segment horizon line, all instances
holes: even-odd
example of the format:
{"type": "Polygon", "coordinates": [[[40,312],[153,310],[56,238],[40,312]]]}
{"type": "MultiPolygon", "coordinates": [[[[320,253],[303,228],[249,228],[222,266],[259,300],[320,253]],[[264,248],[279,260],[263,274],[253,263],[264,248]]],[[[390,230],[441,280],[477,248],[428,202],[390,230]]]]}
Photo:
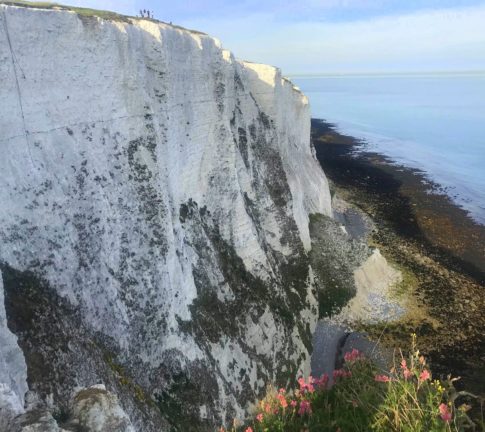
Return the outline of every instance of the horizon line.
{"type": "Polygon", "coordinates": [[[485,69],[479,69],[473,70],[448,70],[420,71],[395,71],[355,72],[328,72],[306,73],[288,73],[283,75],[290,78],[295,78],[302,77],[300,78],[323,77],[358,76],[400,76],[404,75],[417,76],[422,75],[426,76],[439,75],[485,75],[485,69]]]}

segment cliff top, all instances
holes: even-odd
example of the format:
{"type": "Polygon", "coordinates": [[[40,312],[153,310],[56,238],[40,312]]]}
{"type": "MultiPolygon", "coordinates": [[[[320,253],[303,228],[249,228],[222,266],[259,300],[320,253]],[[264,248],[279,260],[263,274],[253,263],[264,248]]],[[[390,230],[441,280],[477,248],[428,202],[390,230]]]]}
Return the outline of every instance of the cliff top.
{"type": "MultiPolygon", "coordinates": [[[[0,0],[0,5],[19,7],[23,8],[47,10],[64,11],[76,13],[81,18],[97,18],[108,21],[121,22],[131,25],[144,21],[169,27],[195,35],[214,39],[215,43],[221,46],[220,41],[216,38],[198,30],[188,29],[184,27],[153,18],[133,16],[125,15],[110,11],[79,7],[61,4],[53,2],[18,0],[0,0]]],[[[250,61],[242,59],[236,59],[240,62],[258,72],[258,76],[274,86],[274,78],[277,74],[281,75],[281,70],[277,67],[263,63],[250,61]]],[[[291,85],[296,92],[303,94],[299,88],[293,84],[289,78],[281,76],[281,79],[291,85]]],[[[230,57],[231,51],[225,50],[230,57]]]]}
{"type": "Polygon", "coordinates": [[[11,6],[23,7],[37,9],[44,9],[64,11],[70,11],[75,13],[82,17],[96,17],[105,20],[126,22],[130,24],[135,20],[145,20],[170,26],[177,29],[200,35],[207,35],[207,34],[199,31],[186,28],[152,18],[131,16],[119,14],[111,11],[101,10],[64,5],[52,2],[34,2],[23,0],[0,0],[0,4],[11,6]]]}

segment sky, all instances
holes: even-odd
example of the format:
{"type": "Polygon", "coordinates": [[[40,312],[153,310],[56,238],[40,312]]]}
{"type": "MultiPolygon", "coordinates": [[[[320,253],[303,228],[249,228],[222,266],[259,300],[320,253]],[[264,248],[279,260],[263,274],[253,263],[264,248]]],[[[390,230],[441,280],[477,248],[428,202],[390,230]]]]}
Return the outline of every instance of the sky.
{"type": "Polygon", "coordinates": [[[485,0],[225,0],[65,0],[68,4],[110,10],[135,16],[140,9],[150,9],[158,19],[205,32],[221,40],[224,47],[233,51],[237,58],[279,66],[286,75],[308,74],[364,73],[434,72],[439,71],[485,71],[485,0]]]}

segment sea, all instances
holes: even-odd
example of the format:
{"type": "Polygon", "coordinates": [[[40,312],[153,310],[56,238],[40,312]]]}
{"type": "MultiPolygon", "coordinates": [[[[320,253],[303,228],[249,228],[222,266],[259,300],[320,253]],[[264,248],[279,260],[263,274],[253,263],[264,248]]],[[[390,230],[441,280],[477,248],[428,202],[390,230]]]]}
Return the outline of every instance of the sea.
{"type": "Polygon", "coordinates": [[[309,97],[312,116],[334,124],[339,132],[359,138],[366,143],[363,147],[365,151],[377,152],[386,156],[394,163],[421,171],[440,191],[445,193],[458,205],[465,209],[476,222],[485,225],[485,77],[485,73],[374,75],[303,76],[290,76],[291,80],[309,97]]]}

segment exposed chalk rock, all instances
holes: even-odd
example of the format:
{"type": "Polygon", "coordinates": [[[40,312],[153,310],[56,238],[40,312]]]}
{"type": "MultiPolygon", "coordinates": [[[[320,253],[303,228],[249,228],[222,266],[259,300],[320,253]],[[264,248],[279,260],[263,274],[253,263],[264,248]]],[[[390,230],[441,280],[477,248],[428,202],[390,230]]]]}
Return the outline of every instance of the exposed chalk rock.
{"type": "Polygon", "coordinates": [[[9,430],[9,432],[69,432],[64,429],[59,427],[56,421],[50,412],[45,409],[34,409],[23,414],[15,419],[14,423],[9,430]]]}
{"type": "Polygon", "coordinates": [[[70,415],[74,418],[70,423],[70,427],[77,426],[79,429],[91,432],[133,432],[135,431],[127,415],[119,405],[117,397],[113,394],[107,391],[104,385],[96,385],[79,391],[74,398],[70,415]]]}
{"type": "MultiPolygon", "coordinates": [[[[308,225],[310,212],[332,216],[328,184],[311,148],[308,100],[274,67],[239,62],[212,37],[149,20],[125,18],[119,22],[78,15],[69,11],[0,5],[0,203],[0,253],[9,328],[17,335],[27,363],[31,390],[60,410],[66,409],[73,388],[103,382],[117,394],[135,429],[148,432],[193,426],[205,431],[243,414],[252,401],[264,392],[267,381],[283,384],[298,371],[308,371],[311,336],[317,320],[317,303],[308,253],[311,243],[308,225]]],[[[21,370],[14,392],[17,398],[25,388],[21,370]]],[[[11,344],[0,348],[0,358],[4,358],[11,344]]]]}
{"type": "Polygon", "coordinates": [[[74,432],[78,431],[91,432],[135,432],[128,416],[120,406],[116,395],[106,390],[105,385],[95,385],[80,390],[76,393],[69,407],[69,411],[59,416],[64,418],[56,419],[51,411],[45,406],[32,406],[23,414],[16,417],[6,430],[10,432],[74,432]]]}
{"type": "Polygon", "coordinates": [[[346,307],[344,313],[348,313],[349,319],[368,321],[385,321],[395,319],[402,315],[403,310],[398,301],[390,299],[390,288],[402,281],[402,273],[388,264],[387,260],[383,257],[378,249],[375,249],[370,257],[357,269],[354,272],[355,283],[357,288],[357,294],[349,303],[346,307]]]}
{"type": "Polygon", "coordinates": [[[336,195],[333,199],[334,219],[324,215],[312,215],[310,229],[312,237],[311,263],[316,276],[316,285],[320,302],[320,315],[333,321],[329,326],[362,321],[372,322],[398,319],[404,312],[404,305],[392,295],[392,287],[403,281],[401,272],[390,265],[378,249],[369,247],[368,239],[375,226],[368,216],[336,195]]]}

